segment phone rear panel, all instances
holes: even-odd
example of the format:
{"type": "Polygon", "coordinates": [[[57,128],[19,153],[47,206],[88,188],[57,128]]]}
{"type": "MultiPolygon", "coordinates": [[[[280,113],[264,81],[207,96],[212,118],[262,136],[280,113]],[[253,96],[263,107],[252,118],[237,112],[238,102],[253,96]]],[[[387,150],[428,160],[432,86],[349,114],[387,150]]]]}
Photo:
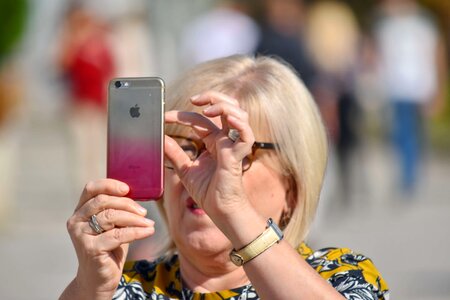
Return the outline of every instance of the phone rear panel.
{"type": "Polygon", "coordinates": [[[117,78],[110,81],[109,85],[108,110],[108,138],[107,161],[107,177],[122,181],[130,185],[130,193],[126,196],[138,200],[148,200],[161,198],[163,191],[163,164],[164,154],[163,150],[164,124],[164,82],[159,78],[117,78]]]}

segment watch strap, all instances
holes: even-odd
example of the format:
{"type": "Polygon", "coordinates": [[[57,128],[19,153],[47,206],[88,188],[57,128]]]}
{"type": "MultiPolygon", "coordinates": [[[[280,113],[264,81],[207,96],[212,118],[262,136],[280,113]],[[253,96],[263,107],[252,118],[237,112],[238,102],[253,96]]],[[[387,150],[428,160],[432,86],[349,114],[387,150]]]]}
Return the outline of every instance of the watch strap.
{"type": "Polygon", "coordinates": [[[267,229],[255,239],[247,245],[242,248],[238,250],[232,250],[230,254],[231,259],[236,265],[241,265],[249,261],[264,252],[276,243],[278,243],[283,237],[283,233],[273,221],[270,217],[267,223],[267,229]]]}

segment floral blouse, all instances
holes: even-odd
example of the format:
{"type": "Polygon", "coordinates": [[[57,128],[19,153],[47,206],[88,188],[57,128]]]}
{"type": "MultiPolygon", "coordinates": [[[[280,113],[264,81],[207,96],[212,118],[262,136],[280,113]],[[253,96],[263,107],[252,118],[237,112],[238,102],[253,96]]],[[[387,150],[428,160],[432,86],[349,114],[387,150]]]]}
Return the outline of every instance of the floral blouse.
{"type": "MultiPolygon", "coordinates": [[[[207,293],[200,293],[194,292],[182,286],[178,256],[176,254],[168,260],[162,258],[154,262],[144,261],[126,262],[123,275],[113,299],[128,300],[139,300],[143,299],[162,300],[170,299],[209,300],[221,299],[230,300],[249,300],[260,299],[251,284],[233,289],[207,293]]],[[[370,259],[345,248],[325,248],[315,252],[304,243],[297,249],[301,256],[330,284],[347,299],[364,300],[389,300],[389,291],[387,285],[370,259]]]]}

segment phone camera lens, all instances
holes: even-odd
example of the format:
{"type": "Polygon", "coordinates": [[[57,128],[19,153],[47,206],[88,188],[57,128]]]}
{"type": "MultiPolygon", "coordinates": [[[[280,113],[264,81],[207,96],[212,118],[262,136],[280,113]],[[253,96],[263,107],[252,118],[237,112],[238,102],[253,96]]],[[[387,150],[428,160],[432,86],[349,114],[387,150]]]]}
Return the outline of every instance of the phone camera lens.
{"type": "Polygon", "coordinates": [[[120,88],[122,85],[120,81],[116,81],[115,83],[115,87],[118,88],[120,88]]]}

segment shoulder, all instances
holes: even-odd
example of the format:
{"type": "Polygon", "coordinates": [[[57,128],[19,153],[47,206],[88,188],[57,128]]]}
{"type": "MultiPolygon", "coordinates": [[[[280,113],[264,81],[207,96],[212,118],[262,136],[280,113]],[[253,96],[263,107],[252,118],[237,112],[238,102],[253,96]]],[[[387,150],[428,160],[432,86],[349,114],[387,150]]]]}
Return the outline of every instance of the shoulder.
{"type": "Polygon", "coordinates": [[[385,300],[389,299],[389,291],[386,283],[370,258],[346,248],[325,248],[314,251],[303,243],[298,249],[299,252],[310,266],[313,268],[339,292],[345,297],[349,299],[381,299],[385,300]]]}
{"type": "Polygon", "coordinates": [[[153,296],[156,299],[170,299],[166,296],[179,296],[181,289],[179,270],[179,265],[178,256],[175,255],[168,259],[163,257],[151,262],[146,260],[134,261],[126,262],[124,266],[123,274],[113,299],[146,299],[153,296]]]}

